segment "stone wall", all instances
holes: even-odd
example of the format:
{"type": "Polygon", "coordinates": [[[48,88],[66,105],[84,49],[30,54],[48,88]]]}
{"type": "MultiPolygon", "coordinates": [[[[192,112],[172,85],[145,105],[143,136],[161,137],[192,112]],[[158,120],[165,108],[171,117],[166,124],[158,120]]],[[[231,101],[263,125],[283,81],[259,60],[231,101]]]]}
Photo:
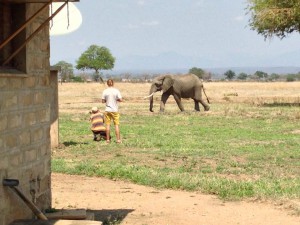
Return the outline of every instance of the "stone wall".
{"type": "MultiPolygon", "coordinates": [[[[26,46],[25,52],[26,56],[22,59],[26,67],[26,72],[22,74],[11,72],[0,72],[0,175],[1,183],[4,178],[11,178],[20,180],[19,188],[28,198],[34,201],[41,210],[51,207],[51,171],[50,169],[51,159],[50,136],[51,116],[50,102],[53,94],[50,83],[49,46],[49,27],[45,26],[26,46]]],[[[12,221],[18,219],[31,219],[34,214],[29,209],[10,188],[0,185],[0,225],[7,225],[12,221]]],[[[28,37],[41,24],[48,18],[48,9],[46,9],[31,23],[26,27],[26,36],[28,37]]],[[[43,4],[31,3],[24,7],[26,11],[26,18],[28,18],[40,9],[43,4]]]]}

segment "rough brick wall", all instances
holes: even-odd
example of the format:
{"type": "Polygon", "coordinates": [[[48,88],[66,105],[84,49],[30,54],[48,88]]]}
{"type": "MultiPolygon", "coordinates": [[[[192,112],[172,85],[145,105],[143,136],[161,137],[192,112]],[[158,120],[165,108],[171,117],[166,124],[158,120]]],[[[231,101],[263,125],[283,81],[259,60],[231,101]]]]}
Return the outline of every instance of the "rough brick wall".
{"type": "MultiPolygon", "coordinates": [[[[42,30],[26,45],[26,75],[22,76],[18,74],[0,74],[0,175],[1,183],[4,178],[14,178],[20,181],[19,188],[29,199],[33,200],[41,210],[51,207],[51,194],[50,163],[51,158],[50,137],[50,128],[51,124],[50,117],[51,112],[50,107],[51,95],[53,95],[50,84],[49,45],[49,27],[47,26],[42,30]]],[[[12,221],[18,219],[29,219],[33,217],[33,213],[28,208],[19,198],[19,197],[8,188],[0,185],[0,225],[7,225],[12,221]]],[[[48,8],[40,14],[26,29],[26,35],[28,36],[41,24],[48,18],[48,8]]],[[[31,3],[26,5],[26,17],[28,18],[41,8],[42,4],[31,3]]]]}

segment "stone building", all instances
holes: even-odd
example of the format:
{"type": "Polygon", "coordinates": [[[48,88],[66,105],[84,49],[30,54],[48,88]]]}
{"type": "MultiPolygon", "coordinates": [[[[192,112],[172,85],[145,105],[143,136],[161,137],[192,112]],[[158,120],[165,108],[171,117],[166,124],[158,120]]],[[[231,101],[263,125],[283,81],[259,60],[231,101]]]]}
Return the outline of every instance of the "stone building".
{"type": "MultiPolygon", "coordinates": [[[[51,148],[50,129],[53,122],[57,120],[57,113],[55,117],[52,113],[58,110],[53,108],[53,85],[51,85],[50,64],[49,60],[50,54],[49,19],[60,11],[56,11],[49,15],[49,7],[52,2],[62,2],[66,5],[68,0],[0,0],[0,177],[1,181],[0,190],[0,225],[6,225],[17,219],[30,219],[34,217],[33,213],[11,189],[2,185],[3,179],[15,179],[19,180],[18,188],[43,211],[51,206],[51,148]]],[[[75,2],[79,0],[69,0],[75,2]]]]}

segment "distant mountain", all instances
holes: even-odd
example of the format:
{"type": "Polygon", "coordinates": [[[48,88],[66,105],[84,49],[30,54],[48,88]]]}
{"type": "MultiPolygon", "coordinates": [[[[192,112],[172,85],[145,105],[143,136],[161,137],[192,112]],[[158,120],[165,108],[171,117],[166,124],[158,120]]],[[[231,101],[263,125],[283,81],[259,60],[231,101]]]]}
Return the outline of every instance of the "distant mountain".
{"type": "Polygon", "coordinates": [[[294,67],[300,66],[300,50],[297,51],[295,51],[279,55],[280,56],[276,56],[270,59],[265,61],[265,64],[272,66],[285,65],[283,66],[294,67]]]}
{"type": "Polygon", "coordinates": [[[116,70],[166,70],[183,69],[195,67],[195,65],[212,65],[216,63],[212,60],[210,60],[203,57],[198,57],[184,56],[174,52],[163,53],[158,55],[152,56],[147,56],[133,55],[121,58],[117,58],[115,66],[116,70]]]}
{"type": "Polygon", "coordinates": [[[300,51],[296,51],[289,53],[276,56],[267,59],[263,59],[246,55],[234,55],[223,60],[219,60],[209,59],[202,56],[200,57],[185,56],[174,52],[168,52],[153,56],[147,56],[133,55],[121,58],[117,58],[114,71],[112,72],[127,72],[135,74],[136,73],[187,73],[190,68],[194,67],[198,67],[217,75],[224,74],[227,70],[232,69],[236,74],[243,72],[250,74],[254,73],[257,71],[262,71],[270,74],[273,73],[283,74],[292,73],[298,73],[300,70],[300,51]],[[231,66],[225,66],[227,65],[233,65],[231,66]]]}

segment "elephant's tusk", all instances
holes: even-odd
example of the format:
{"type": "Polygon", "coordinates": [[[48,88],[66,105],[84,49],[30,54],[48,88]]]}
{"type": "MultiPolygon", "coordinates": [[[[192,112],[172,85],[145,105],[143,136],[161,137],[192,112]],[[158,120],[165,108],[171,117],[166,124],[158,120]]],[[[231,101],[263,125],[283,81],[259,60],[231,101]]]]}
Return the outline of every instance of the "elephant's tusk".
{"type": "Polygon", "coordinates": [[[148,96],[145,96],[144,99],[149,98],[154,95],[155,92],[154,92],[148,96]]]}

